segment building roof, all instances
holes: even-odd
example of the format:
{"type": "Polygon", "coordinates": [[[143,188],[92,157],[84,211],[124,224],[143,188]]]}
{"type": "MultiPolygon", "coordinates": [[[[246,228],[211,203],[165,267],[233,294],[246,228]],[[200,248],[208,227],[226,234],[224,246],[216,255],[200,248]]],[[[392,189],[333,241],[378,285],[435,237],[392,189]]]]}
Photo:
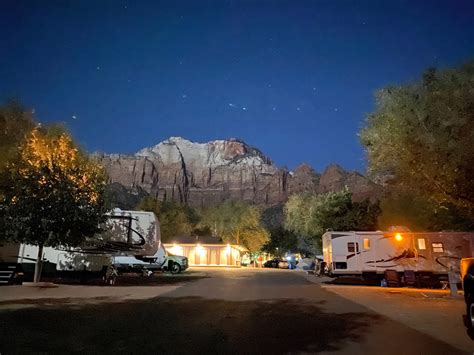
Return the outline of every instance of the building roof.
{"type": "Polygon", "coordinates": [[[174,237],[168,242],[163,244],[169,244],[173,243],[180,244],[220,244],[225,245],[227,244],[222,241],[222,238],[218,237],[210,236],[177,236],[179,237],[174,237]]]}

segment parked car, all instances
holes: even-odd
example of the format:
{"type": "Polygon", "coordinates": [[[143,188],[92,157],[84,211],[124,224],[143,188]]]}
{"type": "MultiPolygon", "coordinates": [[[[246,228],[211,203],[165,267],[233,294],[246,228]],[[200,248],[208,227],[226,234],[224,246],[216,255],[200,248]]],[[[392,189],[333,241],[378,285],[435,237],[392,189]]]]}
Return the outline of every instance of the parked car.
{"type": "Polygon", "coordinates": [[[262,265],[266,268],[278,268],[278,265],[280,261],[280,259],[275,258],[273,259],[268,260],[262,265]]]}
{"type": "Polygon", "coordinates": [[[461,278],[464,292],[464,296],[466,305],[466,326],[470,329],[474,329],[474,258],[462,258],[461,261],[461,278]]]}
{"type": "Polygon", "coordinates": [[[266,268],[275,268],[288,269],[289,267],[288,261],[276,258],[268,260],[262,265],[266,268]]]}

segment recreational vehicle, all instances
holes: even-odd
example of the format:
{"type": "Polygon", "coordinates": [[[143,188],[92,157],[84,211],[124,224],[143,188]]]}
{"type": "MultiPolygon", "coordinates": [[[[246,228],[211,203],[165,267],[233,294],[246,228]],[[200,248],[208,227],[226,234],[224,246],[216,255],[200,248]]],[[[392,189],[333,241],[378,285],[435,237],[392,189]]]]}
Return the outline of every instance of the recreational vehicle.
{"type": "Polygon", "coordinates": [[[474,232],[438,232],[416,233],[405,231],[384,232],[380,231],[343,232],[331,231],[325,233],[322,238],[325,267],[326,273],[333,276],[350,275],[361,275],[368,278],[381,278],[385,271],[389,269],[401,273],[407,270],[411,270],[418,274],[423,273],[430,274],[435,277],[444,276],[451,270],[459,271],[460,258],[473,256],[474,246],[474,232]]]}
{"type": "MultiPolygon", "coordinates": [[[[179,257],[168,257],[161,243],[159,223],[156,217],[152,212],[136,211],[125,211],[115,208],[108,216],[103,233],[85,241],[81,246],[75,248],[57,247],[59,248],[44,247],[43,252],[42,274],[46,276],[59,276],[76,274],[109,278],[116,266],[122,266],[125,259],[130,264],[152,264],[159,263],[160,268],[165,267],[175,271],[178,269],[173,263],[179,263],[179,272],[187,267],[186,261],[179,257]]],[[[21,274],[33,275],[38,253],[38,247],[33,245],[8,243],[0,247],[0,283],[21,283],[21,274]]]]}

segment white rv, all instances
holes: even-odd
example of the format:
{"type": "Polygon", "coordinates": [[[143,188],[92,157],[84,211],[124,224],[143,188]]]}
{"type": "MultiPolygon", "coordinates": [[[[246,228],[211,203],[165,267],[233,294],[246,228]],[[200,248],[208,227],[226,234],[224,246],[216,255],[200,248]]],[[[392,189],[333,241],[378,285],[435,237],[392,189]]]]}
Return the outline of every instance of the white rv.
{"type": "MultiPolygon", "coordinates": [[[[187,268],[187,259],[183,257],[169,257],[163,247],[161,241],[159,223],[154,213],[142,211],[124,211],[116,208],[108,216],[103,232],[99,235],[84,242],[80,247],[74,248],[58,247],[60,248],[44,247],[42,273],[44,275],[71,275],[75,272],[82,275],[107,277],[111,275],[110,271],[119,266],[128,265],[135,265],[146,264],[151,269],[169,269],[174,272],[179,272],[187,268]],[[175,262],[179,266],[174,266],[175,262]]],[[[14,270],[20,270],[28,275],[33,273],[38,253],[38,247],[26,244],[9,244],[0,247],[0,264],[4,266],[0,273],[0,282],[11,282],[14,277],[14,270]]]]}
{"type": "Polygon", "coordinates": [[[462,257],[474,256],[474,232],[437,232],[415,233],[406,231],[402,232],[363,231],[357,232],[343,232],[331,231],[325,233],[322,238],[324,262],[327,274],[335,276],[346,275],[358,275],[375,276],[383,274],[388,269],[395,270],[400,273],[406,270],[412,270],[416,273],[431,273],[435,275],[445,275],[451,270],[459,270],[459,262],[462,257]]]}

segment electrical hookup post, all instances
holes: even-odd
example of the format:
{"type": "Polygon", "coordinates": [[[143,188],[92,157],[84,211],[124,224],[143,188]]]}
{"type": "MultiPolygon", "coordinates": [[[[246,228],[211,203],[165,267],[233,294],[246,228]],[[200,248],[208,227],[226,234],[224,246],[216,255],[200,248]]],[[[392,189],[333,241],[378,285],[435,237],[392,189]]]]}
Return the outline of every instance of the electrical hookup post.
{"type": "Polygon", "coordinates": [[[460,281],[459,273],[455,271],[453,267],[450,267],[450,269],[448,273],[448,278],[450,293],[449,297],[454,298],[461,298],[461,297],[458,293],[457,283],[460,281]]]}

